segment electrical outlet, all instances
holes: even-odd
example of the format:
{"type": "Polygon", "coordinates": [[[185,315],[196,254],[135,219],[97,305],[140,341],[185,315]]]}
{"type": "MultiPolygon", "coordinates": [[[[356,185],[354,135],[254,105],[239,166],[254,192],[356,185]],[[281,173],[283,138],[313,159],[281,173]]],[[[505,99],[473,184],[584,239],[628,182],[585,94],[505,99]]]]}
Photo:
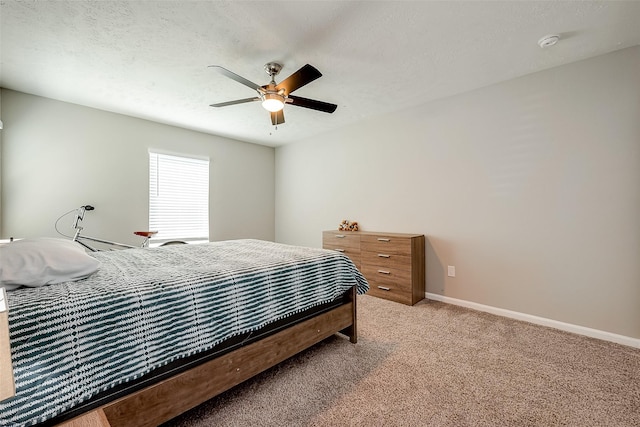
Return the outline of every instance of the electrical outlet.
{"type": "Polygon", "coordinates": [[[448,276],[451,277],[455,277],[455,266],[448,266],[448,276]]]}

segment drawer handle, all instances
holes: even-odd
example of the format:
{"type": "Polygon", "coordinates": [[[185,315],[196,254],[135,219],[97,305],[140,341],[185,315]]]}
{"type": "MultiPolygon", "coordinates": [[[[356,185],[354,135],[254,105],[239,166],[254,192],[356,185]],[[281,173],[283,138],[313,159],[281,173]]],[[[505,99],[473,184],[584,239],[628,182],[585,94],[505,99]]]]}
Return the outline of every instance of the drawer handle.
{"type": "Polygon", "coordinates": [[[346,236],[344,235],[335,235],[336,238],[343,238],[346,236]]]}
{"type": "Polygon", "coordinates": [[[380,289],[386,291],[390,291],[390,288],[388,287],[381,286],[377,286],[379,290],[380,289]]]}
{"type": "Polygon", "coordinates": [[[388,271],[382,270],[378,270],[378,273],[388,275],[391,273],[388,271]]]}
{"type": "Polygon", "coordinates": [[[340,252],[346,252],[344,251],[346,250],[337,248],[333,250],[340,252]]]}
{"type": "Polygon", "coordinates": [[[385,258],[390,258],[390,255],[384,254],[378,254],[378,257],[385,258]]]}
{"type": "Polygon", "coordinates": [[[386,242],[390,242],[390,239],[388,238],[377,238],[378,241],[386,242]]]}

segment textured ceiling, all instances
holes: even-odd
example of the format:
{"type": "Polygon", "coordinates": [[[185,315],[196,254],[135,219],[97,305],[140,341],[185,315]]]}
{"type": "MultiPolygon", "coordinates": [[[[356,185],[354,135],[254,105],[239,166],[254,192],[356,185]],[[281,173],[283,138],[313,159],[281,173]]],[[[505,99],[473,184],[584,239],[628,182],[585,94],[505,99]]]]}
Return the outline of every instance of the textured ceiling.
{"type": "Polygon", "coordinates": [[[0,0],[0,83],[2,87],[251,142],[273,146],[294,142],[371,117],[380,117],[412,106],[563,64],[640,44],[640,1],[441,1],[290,1],[24,1],[0,0]],[[313,64],[324,76],[297,91],[295,95],[338,104],[337,112],[328,114],[288,105],[285,109],[286,123],[274,129],[265,110],[257,102],[214,109],[208,104],[255,96],[254,91],[211,70],[207,65],[220,65],[262,86],[270,80],[262,67],[271,60],[281,62],[285,68],[275,80],[279,82],[305,64],[313,64]],[[560,43],[542,50],[536,41],[549,33],[561,35],[560,43]]]}

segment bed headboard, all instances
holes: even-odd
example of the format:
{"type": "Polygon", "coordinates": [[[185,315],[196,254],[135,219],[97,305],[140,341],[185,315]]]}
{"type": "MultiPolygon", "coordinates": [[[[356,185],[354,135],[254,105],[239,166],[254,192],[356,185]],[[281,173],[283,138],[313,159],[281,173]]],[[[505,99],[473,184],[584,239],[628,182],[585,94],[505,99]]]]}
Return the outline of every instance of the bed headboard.
{"type": "Polygon", "coordinates": [[[12,366],[10,344],[9,337],[8,314],[8,309],[7,296],[4,288],[0,287],[0,401],[15,396],[15,387],[12,366]]]}

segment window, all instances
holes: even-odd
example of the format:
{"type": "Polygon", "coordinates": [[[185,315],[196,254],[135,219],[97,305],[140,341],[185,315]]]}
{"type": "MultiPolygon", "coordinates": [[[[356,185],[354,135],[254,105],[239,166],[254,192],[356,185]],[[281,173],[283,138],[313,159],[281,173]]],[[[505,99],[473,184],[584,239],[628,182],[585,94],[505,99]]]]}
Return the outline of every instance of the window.
{"type": "Polygon", "coordinates": [[[209,160],[206,160],[149,152],[149,180],[150,184],[149,199],[149,229],[158,232],[150,241],[159,243],[171,240],[196,241],[208,241],[209,235],[208,207],[209,203],[209,160]]]}

